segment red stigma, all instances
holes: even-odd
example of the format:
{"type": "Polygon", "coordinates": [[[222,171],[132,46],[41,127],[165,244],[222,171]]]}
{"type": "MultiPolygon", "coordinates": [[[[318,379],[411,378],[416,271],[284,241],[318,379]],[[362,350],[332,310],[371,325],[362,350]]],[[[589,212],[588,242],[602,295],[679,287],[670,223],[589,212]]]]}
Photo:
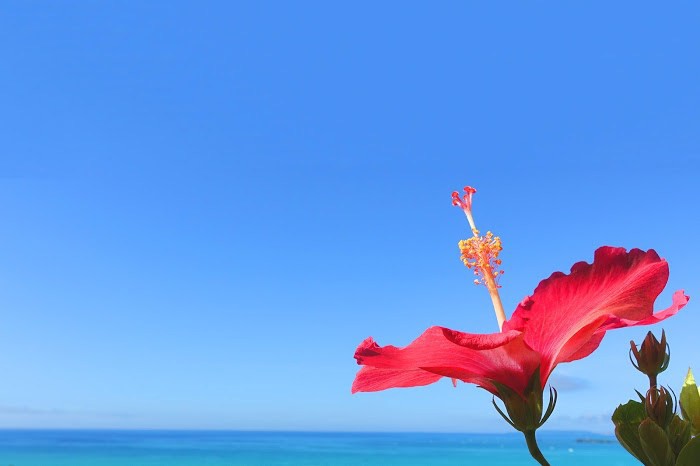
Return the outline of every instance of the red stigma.
{"type": "Polygon", "coordinates": [[[461,198],[457,191],[452,192],[452,205],[457,206],[461,208],[466,212],[471,210],[472,196],[477,190],[469,185],[464,187],[465,194],[461,198]]]}

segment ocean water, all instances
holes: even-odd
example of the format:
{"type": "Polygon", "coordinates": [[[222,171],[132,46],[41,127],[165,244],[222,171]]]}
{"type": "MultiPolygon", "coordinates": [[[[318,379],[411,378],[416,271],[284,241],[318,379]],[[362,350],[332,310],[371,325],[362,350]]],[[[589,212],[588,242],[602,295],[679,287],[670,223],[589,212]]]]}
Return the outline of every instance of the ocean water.
{"type": "MultiPolygon", "coordinates": [[[[339,466],[490,465],[498,466],[537,465],[529,456],[523,440],[519,434],[340,433],[259,432],[58,430],[0,430],[0,466],[283,466],[335,465],[339,466]]],[[[630,466],[639,464],[619,446],[612,437],[583,433],[539,432],[539,446],[552,465],[630,466]]]]}

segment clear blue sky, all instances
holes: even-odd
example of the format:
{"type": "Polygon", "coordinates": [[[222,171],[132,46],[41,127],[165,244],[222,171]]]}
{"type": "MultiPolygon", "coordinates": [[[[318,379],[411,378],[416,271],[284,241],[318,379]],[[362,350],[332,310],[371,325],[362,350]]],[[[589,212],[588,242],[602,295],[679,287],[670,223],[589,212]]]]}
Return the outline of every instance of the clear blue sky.
{"type": "MultiPolygon", "coordinates": [[[[474,209],[478,227],[500,234],[504,242],[502,296],[509,311],[545,277],[591,256],[598,245],[654,248],[671,263],[671,279],[656,307],[667,307],[672,290],[683,288],[693,299],[679,315],[663,324],[672,345],[672,365],[661,381],[678,389],[689,364],[700,370],[697,347],[700,246],[700,167],[700,10],[691,2],[677,2],[671,10],[653,3],[535,2],[487,5],[482,2],[396,3],[172,2],[36,2],[4,1],[0,18],[1,96],[0,135],[0,427],[74,427],[483,431],[506,429],[485,391],[444,381],[429,387],[350,395],[356,345],[370,334],[382,344],[405,345],[431,324],[473,332],[491,332],[497,329],[486,290],[473,286],[455,245],[469,234],[462,212],[450,205],[450,192],[469,183],[478,188],[474,209]]],[[[609,414],[645,383],[627,361],[629,339],[641,340],[647,329],[637,328],[609,334],[592,358],[558,367],[551,382],[560,389],[560,402],[547,428],[610,431],[609,414]]]]}

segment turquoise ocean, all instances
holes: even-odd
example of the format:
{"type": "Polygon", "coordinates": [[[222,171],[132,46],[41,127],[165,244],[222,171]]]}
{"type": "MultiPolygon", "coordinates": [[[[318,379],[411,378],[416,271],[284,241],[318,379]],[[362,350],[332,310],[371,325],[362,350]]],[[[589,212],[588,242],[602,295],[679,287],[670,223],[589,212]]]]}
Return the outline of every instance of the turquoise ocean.
{"type": "MultiPolygon", "coordinates": [[[[537,465],[528,455],[523,439],[516,434],[353,433],[189,431],[42,430],[0,430],[0,466],[279,466],[336,465],[340,466],[485,465],[504,466],[537,465]]],[[[552,465],[630,466],[639,464],[620,447],[612,437],[587,433],[565,432],[540,432],[539,438],[540,447],[552,465]]]]}

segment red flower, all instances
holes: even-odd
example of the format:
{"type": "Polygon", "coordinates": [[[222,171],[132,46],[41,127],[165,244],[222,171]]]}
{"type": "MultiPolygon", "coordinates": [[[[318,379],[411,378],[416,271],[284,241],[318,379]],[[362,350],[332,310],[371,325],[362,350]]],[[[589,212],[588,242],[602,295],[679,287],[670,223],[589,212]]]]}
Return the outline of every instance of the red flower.
{"type": "Polygon", "coordinates": [[[533,294],[522,301],[507,322],[499,293],[501,239],[489,232],[482,236],[476,226],[472,211],[472,197],[477,191],[468,185],[462,198],[457,192],[452,193],[452,203],[463,210],[471,227],[472,237],[459,243],[462,261],[478,278],[473,282],[485,285],[490,295],[501,333],[483,335],[464,333],[441,327],[431,327],[407,347],[379,346],[371,337],[362,342],[355,352],[355,358],[362,367],[352,384],[352,392],[383,390],[389,388],[427,385],[446,377],[478,385],[502,400],[507,414],[493,401],[495,408],[510,425],[524,433],[529,452],[542,465],[549,465],[537,446],[535,432],[552,414],[557,398],[556,390],[550,387],[550,400],[545,410],[543,400],[544,387],[556,364],[587,357],[598,347],[607,330],[623,327],[657,323],[677,313],[690,299],[681,291],[677,291],[669,308],[654,314],[653,303],[668,281],[668,265],[652,250],[645,252],[635,248],[629,252],[621,248],[603,247],[596,250],[592,264],[581,262],[574,264],[569,275],[557,271],[538,285],[533,294]]]}
{"type": "Polygon", "coordinates": [[[558,272],[541,282],[533,294],[520,303],[510,320],[505,322],[502,333],[483,335],[463,333],[440,327],[432,327],[404,349],[391,346],[380,347],[370,338],[361,343],[355,354],[358,364],[365,366],[358,372],[352,387],[352,392],[384,390],[388,388],[427,385],[445,376],[476,384],[499,396],[498,383],[524,396],[531,378],[539,368],[541,391],[556,364],[586,357],[597,348],[607,330],[627,326],[652,324],[674,315],[687,303],[689,298],[679,291],[674,294],[672,305],[659,313],[653,314],[653,304],[668,280],[668,264],[652,250],[646,252],[636,249],[626,252],[623,248],[603,247],[596,250],[592,265],[581,261],[574,265],[568,275],[558,272]]]}

